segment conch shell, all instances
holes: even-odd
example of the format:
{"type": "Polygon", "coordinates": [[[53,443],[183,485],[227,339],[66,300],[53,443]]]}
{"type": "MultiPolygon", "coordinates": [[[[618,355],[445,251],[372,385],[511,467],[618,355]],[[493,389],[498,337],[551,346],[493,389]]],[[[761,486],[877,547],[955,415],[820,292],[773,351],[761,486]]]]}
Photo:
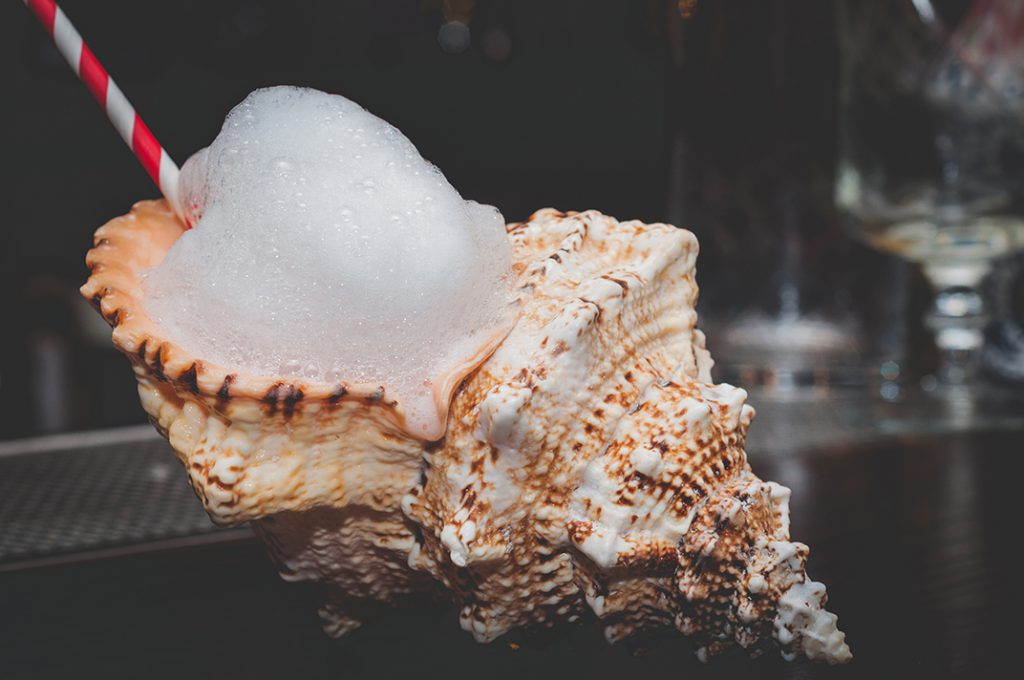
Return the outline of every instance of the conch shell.
{"type": "Polygon", "coordinates": [[[406,429],[401,405],[389,397],[387,385],[320,384],[255,376],[202,362],[175,345],[144,312],[142,273],[160,261],[183,228],[164,202],[143,202],[98,230],[88,261],[93,274],[82,290],[113,327],[114,343],[133,363],[144,408],[177,453],[209,515],[219,524],[253,523],[286,579],[318,581],[327,600],[320,612],[329,635],[342,635],[383,606],[445,596],[460,606],[459,624],[481,642],[517,629],[594,616],[612,643],[643,629],[670,626],[695,639],[702,659],[737,644],[755,654],[777,647],[784,656],[843,662],[852,658],[834,615],[824,611],[825,589],[805,574],[806,545],[789,541],[788,489],[753,476],[742,445],[754,412],[742,389],[710,382],[711,359],[696,324],[695,236],[664,224],[622,223],[594,211],[568,214],[545,209],[508,228],[518,280],[520,315],[510,333],[468,360],[437,395],[441,409],[449,403],[447,432],[439,441],[423,441],[406,429]]]}

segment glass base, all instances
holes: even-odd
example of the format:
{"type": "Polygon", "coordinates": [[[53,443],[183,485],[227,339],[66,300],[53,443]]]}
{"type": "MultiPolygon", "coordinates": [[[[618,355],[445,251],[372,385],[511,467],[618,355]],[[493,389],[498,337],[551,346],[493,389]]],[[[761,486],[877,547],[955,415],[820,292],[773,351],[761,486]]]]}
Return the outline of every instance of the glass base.
{"type": "Polygon", "coordinates": [[[783,389],[767,384],[747,386],[740,383],[749,393],[748,402],[756,408],[757,414],[748,434],[748,451],[752,457],[856,443],[905,434],[943,434],[957,432],[1015,429],[1024,427],[1024,389],[985,383],[966,385],[941,385],[925,380],[925,387],[907,387],[894,381],[876,382],[871,385],[844,388],[804,386],[783,389]]]}
{"type": "Polygon", "coordinates": [[[922,380],[923,386],[903,391],[894,399],[881,401],[878,405],[876,426],[881,433],[896,434],[909,432],[939,434],[952,432],[1008,429],[1024,427],[1024,390],[983,381],[960,384],[944,384],[931,380],[922,380]]]}
{"type": "Polygon", "coordinates": [[[712,373],[716,382],[726,382],[747,388],[757,386],[781,393],[805,389],[816,390],[843,387],[863,386],[872,375],[861,361],[861,352],[857,340],[858,334],[847,325],[810,317],[773,317],[749,312],[727,323],[704,320],[703,325],[709,338],[708,346],[716,362],[712,373]]]}

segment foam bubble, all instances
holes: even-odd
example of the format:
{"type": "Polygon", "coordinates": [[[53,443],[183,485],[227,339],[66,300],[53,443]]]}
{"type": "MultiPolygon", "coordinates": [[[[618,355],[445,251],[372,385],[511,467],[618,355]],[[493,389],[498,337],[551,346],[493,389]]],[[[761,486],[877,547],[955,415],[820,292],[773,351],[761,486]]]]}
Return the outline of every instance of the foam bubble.
{"type": "Polygon", "coordinates": [[[437,168],[425,161],[400,131],[343,97],[306,89],[278,87],[255,91],[229,113],[216,140],[187,161],[181,174],[181,196],[196,225],[173,245],[163,263],[146,274],[146,310],[184,350],[213,363],[259,374],[317,381],[383,384],[403,404],[414,426],[425,432],[437,429],[429,382],[477,351],[500,326],[510,302],[510,249],[501,215],[494,208],[463,200],[437,168]]]}

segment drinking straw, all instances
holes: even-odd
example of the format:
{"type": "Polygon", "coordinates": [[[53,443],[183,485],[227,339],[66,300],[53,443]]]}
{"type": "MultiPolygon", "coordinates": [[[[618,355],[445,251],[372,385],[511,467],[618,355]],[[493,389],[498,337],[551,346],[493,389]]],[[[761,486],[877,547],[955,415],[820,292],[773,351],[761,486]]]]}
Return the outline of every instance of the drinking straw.
{"type": "Polygon", "coordinates": [[[184,219],[183,211],[178,200],[178,188],[179,168],[157,140],[63,12],[53,0],[23,0],[43,25],[68,63],[106,113],[110,121],[176,212],[184,219]]]}

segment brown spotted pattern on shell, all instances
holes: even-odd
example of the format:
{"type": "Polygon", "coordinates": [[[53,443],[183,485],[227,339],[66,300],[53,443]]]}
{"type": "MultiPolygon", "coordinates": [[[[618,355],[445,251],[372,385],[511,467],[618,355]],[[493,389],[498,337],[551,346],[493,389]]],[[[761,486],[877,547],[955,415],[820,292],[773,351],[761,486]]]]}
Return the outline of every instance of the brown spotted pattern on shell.
{"type": "Polygon", "coordinates": [[[252,522],[286,579],[315,581],[323,585],[325,630],[343,635],[380,607],[448,597],[458,604],[460,625],[482,642],[520,628],[596,617],[613,643],[644,628],[670,626],[697,640],[702,657],[738,644],[754,653],[777,647],[787,659],[800,654],[837,663],[850,657],[833,615],[824,611],[824,588],[805,575],[806,546],[789,541],[788,490],[754,477],[742,447],[753,413],[740,389],[710,383],[711,361],[696,323],[695,237],[668,225],[620,222],[599,213],[538,212],[525,223],[508,225],[519,283],[520,316],[508,336],[467,359],[457,375],[445,377],[438,405],[450,404],[447,433],[437,442],[425,442],[406,431],[401,405],[389,398],[385,386],[288,382],[211,365],[179,349],[142,311],[142,271],[158,263],[182,229],[163,202],[146,202],[100,229],[88,261],[94,272],[82,291],[114,327],[114,343],[133,361],[143,405],[177,452],[209,514],[220,523],[252,522]]]}

